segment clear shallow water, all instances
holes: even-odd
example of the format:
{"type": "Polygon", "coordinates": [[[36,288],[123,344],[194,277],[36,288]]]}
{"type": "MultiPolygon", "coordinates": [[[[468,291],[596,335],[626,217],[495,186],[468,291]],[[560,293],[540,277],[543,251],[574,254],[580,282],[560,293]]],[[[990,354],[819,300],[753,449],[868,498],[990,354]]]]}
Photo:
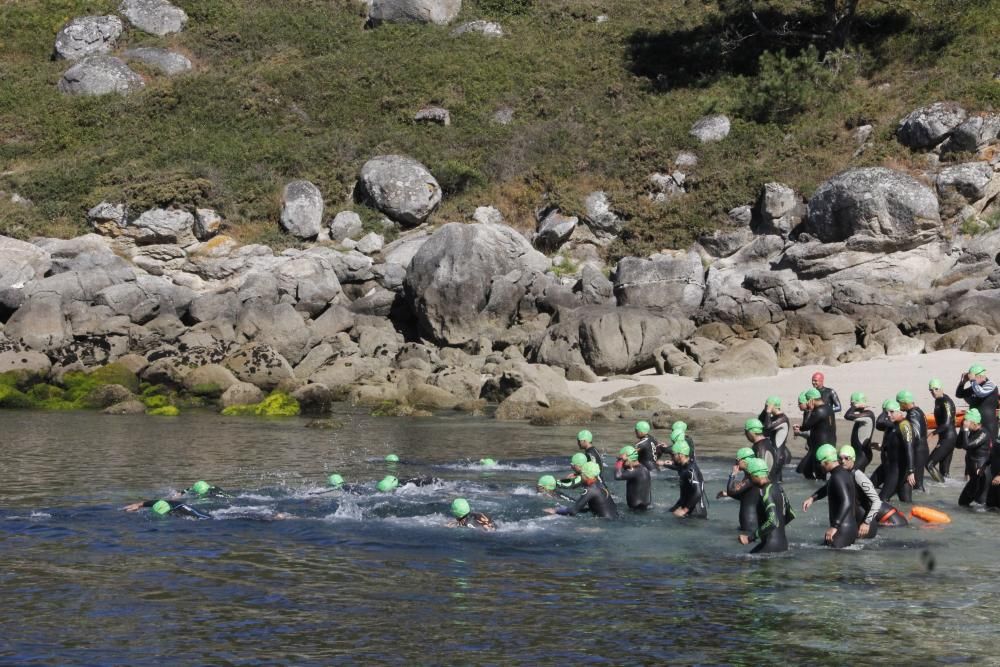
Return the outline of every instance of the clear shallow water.
{"type": "MultiPolygon", "coordinates": [[[[954,504],[962,484],[935,485],[918,502],[950,511],[953,524],[888,530],[861,548],[837,553],[818,546],[826,523],[826,505],[820,502],[789,526],[790,553],[776,557],[752,559],[736,541],[737,506],[732,501],[712,501],[709,521],[678,521],[665,513],[676,497],[675,474],[661,473],[654,486],[655,511],[613,523],[543,515],[548,502],[530,492],[540,473],[562,471],[574,447],[575,427],[545,429],[460,416],[415,420],[346,415],[348,426],[334,432],[305,429],[305,420],[259,421],[196,415],[167,419],[3,412],[0,444],[0,662],[7,664],[485,664],[846,664],[991,663],[998,584],[994,575],[1000,515],[962,512],[954,504]],[[237,494],[237,498],[199,504],[214,520],[194,521],[118,511],[126,503],[165,495],[203,478],[237,494]],[[501,524],[495,534],[444,529],[449,502],[461,494],[501,524]],[[377,495],[373,482],[386,474],[439,476],[440,484],[377,495]],[[335,471],[367,488],[362,494],[320,494],[327,473],[335,471]],[[501,464],[487,473],[472,463],[487,455],[501,464]],[[390,451],[403,459],[394,470],[380,460],[390,451]],[[296,517],[273,522],[276,511],[296,517]]],[[[722,487],[740,437],[697,432],[700,458],[712,495],[722,487]]],[[[630,437],[625,424],[594,426],[602,452],[616,451],[630,437]]],[[[796,506],[816,487],[787,473],[786,488],[796,506]]],[[[612,481],[622,509],[625,489],[612,481]]]]}

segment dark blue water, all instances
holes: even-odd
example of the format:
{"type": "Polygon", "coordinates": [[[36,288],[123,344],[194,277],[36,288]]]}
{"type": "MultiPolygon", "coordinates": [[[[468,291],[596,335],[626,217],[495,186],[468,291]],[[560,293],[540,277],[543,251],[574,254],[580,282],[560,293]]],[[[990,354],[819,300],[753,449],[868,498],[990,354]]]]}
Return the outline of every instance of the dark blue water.
{"type": "MultiPolygon", "coordinates": [[[[862,664],[995,663],[993,614],[1000,591],[993,574],[1000,516],[959,511],[954,505],[961,484],[936,485],[919,502],[950,511],[954,524],[889,530],[862,547],[837,553],[818,546],[826,523],[826,505],[819,503],[789,526],[790,553],[775,558],[752,558],[736,540],[736,503],[713,501],[708,522],[676,520],[665,512],[676,496],[675,475],[663,473],[654,485],[655,511],[613,523],[543,515],[550,502],[533,495],[534,482],[542,472],[560,472],[574,447],[575,427],[543,429],[460,416],[421,420],[381,419],[345,414],[346,428],[333,432],[304,429],[305,420],[259,421],[190,414],[179,419],[9,412],[0,414],[0,661],[6,664],[400,664],[862,664]],[[119,511],[126,503],[166,495],[203,478],[233,492],[236,498],[198,504],[213,520],[197,521],[119,511]],[[500,523],[496,533],[448,529],[448,504],[459,494],[500,523]],[[379,495],[373,483],[387,473],[439,477],[434,485],[379,495]],[[325,477],[334,470],[363,488],[359,494],[322,494],[325,477]],[[501,462],[488,472],[471,463],[486,455],[501,462]],[[380,459],[392,451],[404,460],[392,470],[380,459]]],[[[698,433],[707,485],[713,494],[724,485],[730,462],[717,455],[741,445],[735,434],[698,433]]],[[[600,449],[610,453],[629,441],[629,424],[594,427],[600,449]]],[[[793,479],[785,485],[797,506],[816,486],[793,479]]]]}

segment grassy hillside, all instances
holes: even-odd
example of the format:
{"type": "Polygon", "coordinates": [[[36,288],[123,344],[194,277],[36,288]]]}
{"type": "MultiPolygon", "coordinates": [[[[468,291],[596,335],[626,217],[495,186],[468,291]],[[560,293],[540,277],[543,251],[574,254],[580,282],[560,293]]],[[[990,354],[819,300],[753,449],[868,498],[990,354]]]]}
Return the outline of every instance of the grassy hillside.
{"type": "MultiPolygon", "coordinates": [[[[359,167],[374,153],[400,152],[427,163],[447,191],[436,221],[465,218],[477,204],[496,204],[516,226],[532,227],[534,208],[556,200],[566,211],[579,211],[585,193],[602,187],[632,220],[615,253],[640,252],[686,243],[702,230],[716,227],[730,207],[751,202],[763,181],[782,180],[808,193],[830,174],[853,164],[919,164],[891,135],[898,118],[916,106],[942,99],[957,100],[973,110],[1000,109],[1000,0],[913,0],[903,3],[866,3],[850,49],[826,54],[826,64],[772,62],[761,71],[759,53],[786,47],[793,58],[806,44],[754,37],[749,16],[723,13],[715,3],[672,0],[466,0],[459,21],[487,18],[501,22],[509,36],[495,41],[473,34],[452,38],[448,26],[387,26],[365,31],[362,7],[336,0],[176,0],[190,15],[188,31],[163,39],[128,31],[119,46],[166,45],[190,55],[197,71],[171,80],[133,66],[149,76],[147,89],[130,97],[70,98],[57,93],[56,82],[69,63],[50,59],[55,34],[69,17],[113,11],[117,3],[101,0],[21,0],[0,5],[0,189],[28,197],[34,207],[0,203],[0,233],[17,236],[77,234],[85,230],[84,211],[102,199],[127,199],[135,211],[151,205],[200,205],[218,207],[235,235],[247,241],[287,244],[277,229],[281,186],[292,177],[313,180],[325,194],[330,213],[352,206],[371,221],[376,214],[351,203],[350,194],[359,167]],[[668,168],[682,149],[694,150],[702,161],[691,176],[689,195],[667,205],[654,206],[645,199],[647,174],[668,168]],[[717,110],[733,117],[733,133],[721,144],[701,147],[687,132],[695,118],[717,110]],[[415,125],[413,112],[431,102],[451,109],[452,127],[415,125]],[[850,128],[869,121],[877,125],[872,148],[855,158],[850,128]],[[492,124],[492,112],[505,104],[516,109],[512,125],[492,124]]],[[[770,6],[780,19],[809,23],[808,3],[780,0],[770,6]]]]}

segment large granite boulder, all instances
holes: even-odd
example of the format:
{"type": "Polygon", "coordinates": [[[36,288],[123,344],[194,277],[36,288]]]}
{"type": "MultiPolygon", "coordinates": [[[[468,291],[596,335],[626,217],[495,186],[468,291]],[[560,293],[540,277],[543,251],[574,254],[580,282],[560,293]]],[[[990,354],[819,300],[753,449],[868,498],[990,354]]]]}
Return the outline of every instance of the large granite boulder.
{"type": "Polygon", "coordinates": [[[442,345],[462,345],[476,340],[494,330],[505,330],[510,326],[533,275],[548,270],[549,262],[542,254],[533,249],[526,239],[513,229],[500,225],[449,223],[437,230],[420,248],[412,259],[405,283],[406,299],[416,318],[421,335],[442,345]]]}
{"type": "Polygon", "coordinates": [[[156,69],[168,76],[174,76],[192,70],[192,63],[186,56],[166,49],[151,47],[140,47],[126,50],[121,54],[125,59],[137,61],[156,69]]]}
{"type": "Polygon", "coordinates": [[[958,104],[947,102],[938,102],[928,106],[917,109],[902,119],[897,129],[897,137],[901,143],[912,148],[930,148],[936,145],[946,138],[952,131],[966,120],[968,113],[958,104]]]}
{"type": "Polygon", "coordinates": [[[690,315],[700,307],[705,289],[705,272],[700,256],[694,251],[669,255],[655,255],[650,259],[627,257],[620,260],[612,277],[614,292],[619,305],[641,307],[672,314],[690,315]]]}
{"type": "Polygon", "coordinates": [[[72,331],[69,323],[64,315],[61,300],[57,294],[32,298],[23,305],[10,317],[4,328],[4,334],[9,339],[35,351],[44,352],[60,348],[72,341],[72,331]]]}
{"type": "Polygon", "coordinates": [[[942,154],[953,152],[975,152],[982,149],[991,144],[996,143],[1000,135],[1000,113],[989,113],[972,116],[956,127],[941,148],[942,154]]]}
{"type": "Polygon", "coordinates": [[[274,388],[283,380],[294,378],[293,371],[287,360],[271,346],[261,343],[255,342],[244,345],[224,360],[223,365],[231,371],[240,380],[251,384],[262,389],[269,390],[274,388]]]}
{"type": "Polygon", "coordinates": [[[76,60],[92,55],[109,53],[114,47],[124,28],[122,21],[118,17],[111,15],[104,16],[86,16],[74,18],[61,29],[56,37],[54,50],[56,57],[69,60],[76,60]]]}
{"type": "Polygon", "coordinates": [[[423,164],[409,157],[398,155],[383,155],[371,159],[361,169],[358,184],[358,195],[392,219],[404,225],[413,226],[422,223],[440,204],[442,192],[440,186],[434,177],[423,164]]]}
{"type": "Polygon", "coordinates": [[[624,220],[613,210],[607,194],[602,191],[596,191],[589,194],[584,201],[584,221],[599,238],[608,238],[616,236],[620,233],[624,225],[624,220]]]}
{"type": "Polygon", "coordinates": [[[138,245],[169,244],[175,244],[183,247],[192,245],[199,242],[194,233],[194,216],[187,211],[172,209],[152,209],[144,212],[135,220],[127,224],[124,230],[124,235],[134,239],[138,245]]]}
{"type": "Polygon", "coordinates": [[[838,174],[821,185],[810,200],[806,231],[823,242],[848,241],[852,249],[880,252],[911,248],[930,241],[939,234],[941,225],[937,199],[933,191],[909,175],[881,167],[854,169],[838,174]]]}
{"type": "Polygon", "coordinates": [[[759,339],[753,339],[735,345],[722,353],[718,360],[708,364],[703,367],[699,376],[702,381],[725,380],[778,375],[778,360],[774,349],[765,342],[759,339]]]}
{"type": "Polygon", "coordinates": [[[298,180],[288,183],[285,187],[283,193],[283,206],[281,214],[281,226],[289,233],[301,239],[309,239],[316,238],[321,232],[324,207],[322,194],[316,186],[308,181],[302,180],[298,180]]]}
{"type": "Polygon", "coordinates": [[[384,22],[397,23],[431,23],[439,25],[447,25],[456,18],[461,9],[461,0],[372,0],[369,12],[369,21],[373,26],[384,22]]]}
{"type": "Polygon", "coordinates": [[[188,17],[185,11],[165,0],[122,0],[119,10],[129,21],[135,27],[145,32],[159,36],[175,33],[182,31],[188,21],[188,17]]]}
{"type": "Polygon", "coordinates": [[[1000,176],[996,175],[988,162],[974,162],[948,166],[940,171],[936,180],[936,184],[942,215],[946,217],[954,216],[965,206],[1000,193],[1000,176]]]}
{"type": "Polygon", "coordinates": [[[36,245],[8,237],[0,236],[0,304],[10,308],[16,308],[21,302],[24,289],[26,285],[44,276],[50,270],[52,263],[49,253],[36,245]]]}
{"type": "Polygon", "coordinates": [[[66,94],[77,95],[102,95],[114,93],[127,94],[142,88],[145,84],[141,76],[132,70],[121,60],[115,57],[100,55],[91,55],[77,62],[64,73],[57,84],[60,91],[66,94]]]}

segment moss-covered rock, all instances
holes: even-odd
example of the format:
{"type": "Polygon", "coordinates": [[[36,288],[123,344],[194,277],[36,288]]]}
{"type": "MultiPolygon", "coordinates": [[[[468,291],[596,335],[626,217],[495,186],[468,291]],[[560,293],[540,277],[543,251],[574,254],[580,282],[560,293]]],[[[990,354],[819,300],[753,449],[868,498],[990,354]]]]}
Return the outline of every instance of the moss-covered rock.
{"type": "Polygon", "coordinates": [[[170,405],[161,407],[147,410],[147,414],[153,416],[180,416],[180,411],[176,406],[170,405]]]}
{"type": "Polygon", "coordinates": [[[124,365],[117,363],[110,363],[89,373],[90,378],[98,385],[106,385],[115,384],[123,386],[131,392],[138,392],[139,388],[139,380],[136,374],[124,365]]]}
{"type": "Polygon", "coordinates": [[[260,403],[244,405],[232,405],[223,409],[222,414],[227,416],[287,417],[300,415],[301,409],[298,401],[286,393],[275,390],[260,403]]]}
{"type": "Polygon", "coordinates": [[[14,387],[5,384],[0,386],[0,408],[9,409],[22,409],[35,407],[32,400],[26,395],[14,387]]]}

